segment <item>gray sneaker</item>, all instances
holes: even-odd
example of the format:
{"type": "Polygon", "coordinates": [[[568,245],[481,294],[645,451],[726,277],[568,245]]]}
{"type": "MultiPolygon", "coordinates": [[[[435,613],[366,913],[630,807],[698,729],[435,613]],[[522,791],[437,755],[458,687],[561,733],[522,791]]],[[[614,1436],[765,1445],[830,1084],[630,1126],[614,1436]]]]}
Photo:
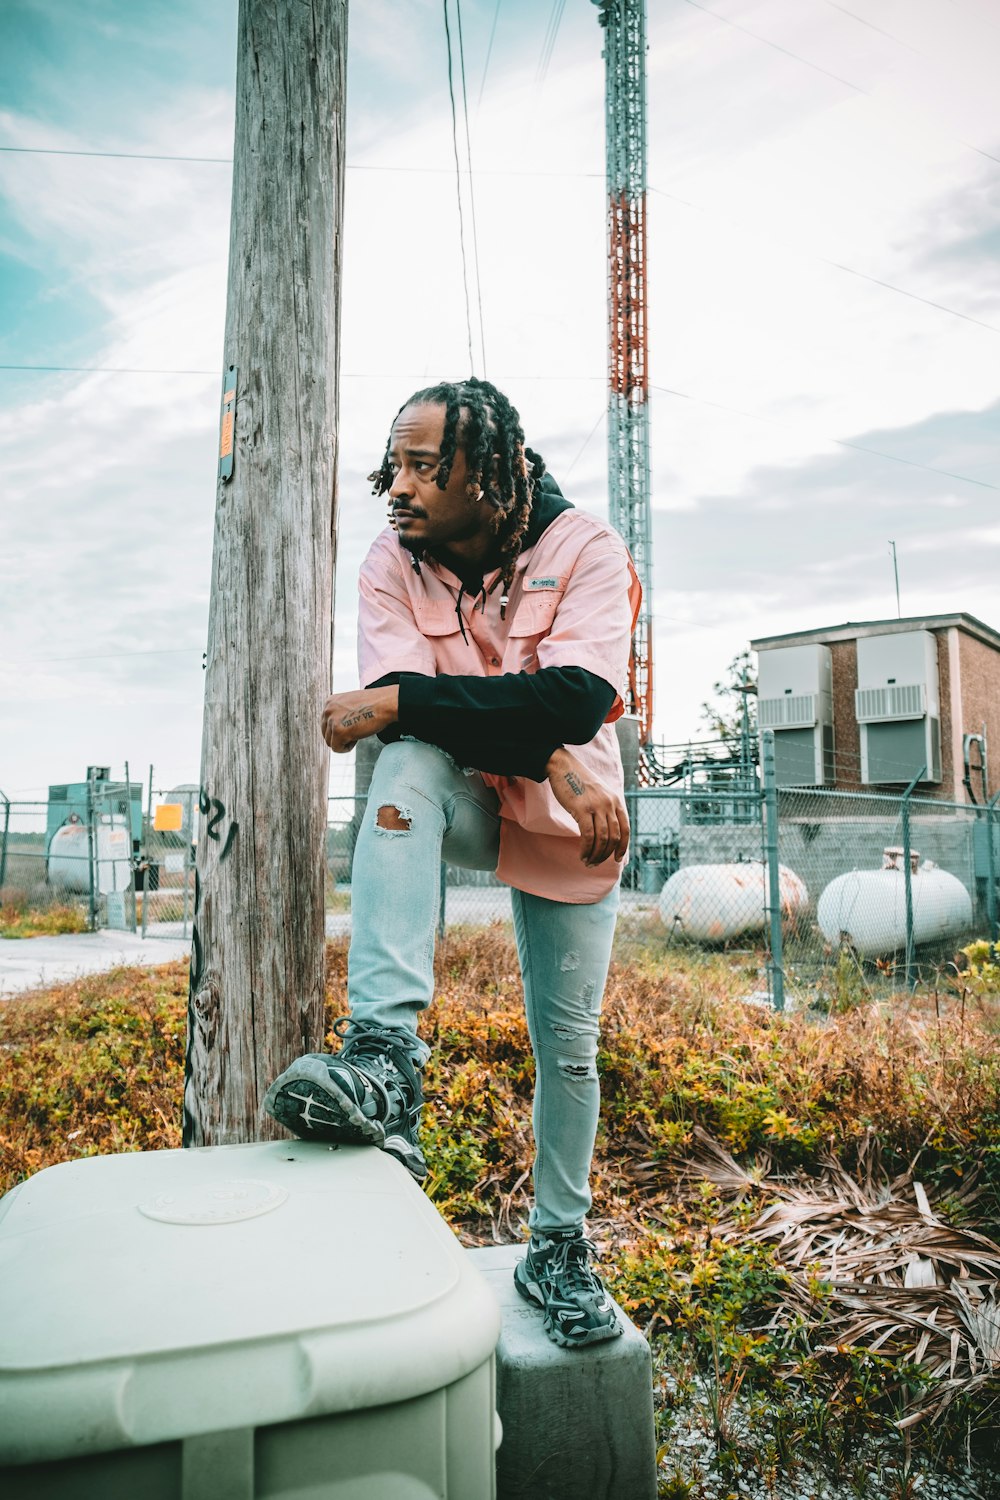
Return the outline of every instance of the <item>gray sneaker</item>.
{"type": "Polygon", "coordinates": [[[303,1139],[374,1145],[396,1157],[419,1182],[427,1175],[427,1165],[418,1142],[418,1124],[423,1101],[421,1082],[403,1033],[343,1017],[335,1023],[334,1034],[346,1039],[337,1054],[308,1054],[296,1060],[273,1083],[265,1096],[263,1108],[277,1122],[303,1139]]]}
{"type": "Polygon", "coordinates": [[[539,1305],[544,1313],[544,1328],[550,1339],[566,1348],[583,1346],[620,1336],[623,1331],[610,1298],[599,1277],[591,1268],[589,1262],[596,1254],[596,1247],[578,1230],[533,1233],[526,1256],[515,1266],[514,1283],[522,1297],[539,1305]]]}

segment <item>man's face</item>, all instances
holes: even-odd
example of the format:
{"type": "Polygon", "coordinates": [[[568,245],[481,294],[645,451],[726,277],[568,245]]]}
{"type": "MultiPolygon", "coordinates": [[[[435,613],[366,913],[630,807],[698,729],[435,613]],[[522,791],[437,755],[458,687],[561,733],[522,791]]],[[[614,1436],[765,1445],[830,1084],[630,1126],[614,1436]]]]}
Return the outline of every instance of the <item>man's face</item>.
{"type": "Polygon", "coordinates": [[[394,475],[388,491],[395,526],[402,544],[412,551],[430,550],[473,539],[489,531],[491,508],[486,501],[469,498],[477,494],[478,484],[470,484],[467,459],[459,444],[445,489],[438,488],[436,481],[440,460],[446,412],[444,405],[419,404],[405,407],[395,420],[390,439],[388,459],[394,475]]]}

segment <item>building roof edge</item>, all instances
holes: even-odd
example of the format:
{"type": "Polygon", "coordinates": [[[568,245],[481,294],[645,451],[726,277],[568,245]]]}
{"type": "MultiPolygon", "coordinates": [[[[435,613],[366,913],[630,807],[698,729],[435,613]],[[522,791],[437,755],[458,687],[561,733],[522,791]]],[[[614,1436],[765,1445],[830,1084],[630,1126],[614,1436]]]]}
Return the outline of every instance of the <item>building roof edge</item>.
{"type": "Polygon", "coordinates": [[[895,619],[856,622],[848,621],[838,625],[777,635],[761,636],[751,639],[750,646],[755,651],[766,650],[785,645],[828,644],[870,635],[882,635],[923,629],[935,631],[956,627],[1000,652],[1000,632],[964,611],[949,614],[907,617],[895,619]]]}

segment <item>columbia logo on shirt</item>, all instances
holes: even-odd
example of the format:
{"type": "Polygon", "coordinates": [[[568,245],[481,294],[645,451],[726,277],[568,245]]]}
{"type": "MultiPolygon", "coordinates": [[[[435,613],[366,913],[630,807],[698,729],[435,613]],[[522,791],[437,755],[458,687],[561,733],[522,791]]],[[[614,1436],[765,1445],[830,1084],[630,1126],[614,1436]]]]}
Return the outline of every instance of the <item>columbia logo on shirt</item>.
{"type": "Polygon", "coordinates": [[[559,580],[555,577],[542,577],[529,580],[527,586],[527,590],[546,589],[550,589],[558,587],[559,580]]]}

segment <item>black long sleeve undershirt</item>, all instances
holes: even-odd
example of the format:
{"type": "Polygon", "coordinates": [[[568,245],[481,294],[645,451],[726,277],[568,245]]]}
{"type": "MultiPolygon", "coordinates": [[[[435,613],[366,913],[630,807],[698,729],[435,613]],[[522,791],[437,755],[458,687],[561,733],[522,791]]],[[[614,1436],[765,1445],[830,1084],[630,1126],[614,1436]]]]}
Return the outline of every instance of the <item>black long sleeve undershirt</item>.
{"type": "Polygon", "coordinates": [[[410,672],[388,674],[367,686],[399,685],[399,728],[383,737],[394,738],[399,731],[442,748],[460,765],[499,775],[520,776],[539,782],[546,780],[545,766],[554,750],[563,745],[581,745],[593,739],[615,701],[616,690],[600,677],[578,666],[546,667],[534,673],[509,673],[491,677],[445,674],[432,677],[410,672]]]}

